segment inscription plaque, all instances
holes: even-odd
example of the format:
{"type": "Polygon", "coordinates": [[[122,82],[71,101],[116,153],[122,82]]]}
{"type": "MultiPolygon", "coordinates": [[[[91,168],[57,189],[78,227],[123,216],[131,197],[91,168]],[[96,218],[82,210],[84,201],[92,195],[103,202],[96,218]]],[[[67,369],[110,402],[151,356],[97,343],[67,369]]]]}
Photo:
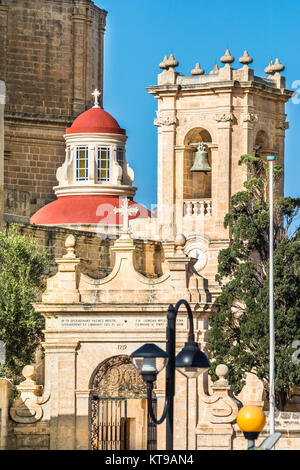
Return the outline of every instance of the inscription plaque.
{"type": "MultiPolygon", "coordinates": [[[[167,318],[105,318],[97,317],[85,318],[63,317],[59,318],[61,329],[80,329],[117,330],[146,330],[165,329],[167,324],[167,318]]],[[[187,327],[186,318],[177,318],[176,327],[183,329],[187,327]]]]}

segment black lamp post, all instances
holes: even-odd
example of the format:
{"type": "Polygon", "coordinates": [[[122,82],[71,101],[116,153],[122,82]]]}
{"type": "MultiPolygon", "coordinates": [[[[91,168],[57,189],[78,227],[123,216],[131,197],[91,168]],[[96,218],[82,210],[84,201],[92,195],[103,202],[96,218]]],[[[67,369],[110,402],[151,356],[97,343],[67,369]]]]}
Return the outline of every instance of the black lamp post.
{"type": "Polygon", "coordinates": [[[168,310],[166,335],[167,339],[166,352],[154,344],[146,344],[131,354],[132,361],[136,369],[142,376],[147,385],[147,396],[149,413],[154,423],[160,424],[166,419],[166,450],[173,450],[173,433],[174,411],[175,379],[175,368],[188,378],[195,378],[209,369],[210,365],[207,356],[200,350],[199,345],[195,341],[192,310],[189,304],[186,300],[180,300],[175,307],[171,304],[168,310]],[[155,382],[158,374],[166,365],[166,399],[163,414],[159,420],[154,414],[152,400],[153,383],[155,382]],[[176,335],[176,320],[179,309],[183,304],[186,308],[188,313],[189,323],[189,331],[188,340],[184,347],[175,359],[176,335]]]}

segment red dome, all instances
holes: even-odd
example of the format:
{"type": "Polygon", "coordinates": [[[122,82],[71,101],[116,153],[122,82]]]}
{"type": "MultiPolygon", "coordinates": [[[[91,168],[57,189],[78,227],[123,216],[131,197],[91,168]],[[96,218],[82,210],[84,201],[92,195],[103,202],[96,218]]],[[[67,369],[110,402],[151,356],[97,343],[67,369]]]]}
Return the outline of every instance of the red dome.
{"type": "Polygon", "coordinates": [[[119,124],[117,122],[111,115],[101,108],[94,107],[86,111],[77,117],[69,129],[68,127],[65,133],[69,134],[90,133],[117,134],[125,135],[126,131],[120,128],[119,124]]]}
{"type": "MultiPolygon", "coordinates": [[[[48,225],[71,224],[94,224],[119,225],[123,223],[123,216],[119,214],[114,214],[114,208],[119,207],[123,199],[116,196],[92,195],[79,195],[77,196],[61,196],[55,201],[45,206],[35,213],[30,219],[30,223],[36,225],[48,225]]],[[[143,206],[130,200],[130,205],[138,206],[139,210],[138,214],[130,217],[130,219],[141,218],[147,218],[151,216],[151,212],[143,206]]]]}

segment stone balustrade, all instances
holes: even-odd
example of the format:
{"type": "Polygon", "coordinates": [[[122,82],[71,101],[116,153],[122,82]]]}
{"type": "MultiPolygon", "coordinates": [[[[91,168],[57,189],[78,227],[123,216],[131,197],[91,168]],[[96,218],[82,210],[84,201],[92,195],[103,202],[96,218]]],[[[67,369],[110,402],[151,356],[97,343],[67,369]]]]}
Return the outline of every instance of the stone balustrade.
{"type": "Polygon", "coordinates": [[[212,215],[212,199],[187,199],[185,200],[184,201],[184,216],[187,217],[211,217],[212,215]]]}

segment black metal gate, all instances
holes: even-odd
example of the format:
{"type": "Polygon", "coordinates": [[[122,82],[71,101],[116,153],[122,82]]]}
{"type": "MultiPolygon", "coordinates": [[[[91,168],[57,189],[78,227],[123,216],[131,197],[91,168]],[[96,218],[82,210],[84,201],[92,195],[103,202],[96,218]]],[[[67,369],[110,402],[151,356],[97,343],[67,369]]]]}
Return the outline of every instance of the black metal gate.
{"type": "MultiPolygon", "coordinates": [[[[119,450],[123,451],[129,449],[129,434],[127,414],[127,398],[105,398],[94,396],[92,400],[92,416],[94,417],[93,434],[93,449],[98,450],[119,450]]],[[[147,450],[156,450],[157,446],[157,425],[152,421],[150,416],[148,414],[147,431],[147,450]]],[[[154,399],[154,409],[156,406],[156,402],[154,399]]]]}
{"type": "Polygon", "coordinates": [[[95,407],[96,421],[96,428],[94,431],[94,435],[96,439],[95,445],[97,450],[128,450],[127,413],[127,401],[126,399],[94,397],[92,406],[95,407]]]}
{"type": "MultiPolygon", "coordinates": [[[[92,391],[90,405],[90,446],[92,450],[126,450],[130,449],[130,430],[129,421],[127,415],[127,401],[134,399],[146,399],[146,388],[141,377],[134,368],[128,356],[116,356],[102,363],[92,376],[90,384],[92,391]]],[[[147,425],[147,450],[156,450],[157,442],[156,426],[148,414],[147,425]]],[[[154,407],[156,407],[156,402],[154,398],[154,407]]]]}

